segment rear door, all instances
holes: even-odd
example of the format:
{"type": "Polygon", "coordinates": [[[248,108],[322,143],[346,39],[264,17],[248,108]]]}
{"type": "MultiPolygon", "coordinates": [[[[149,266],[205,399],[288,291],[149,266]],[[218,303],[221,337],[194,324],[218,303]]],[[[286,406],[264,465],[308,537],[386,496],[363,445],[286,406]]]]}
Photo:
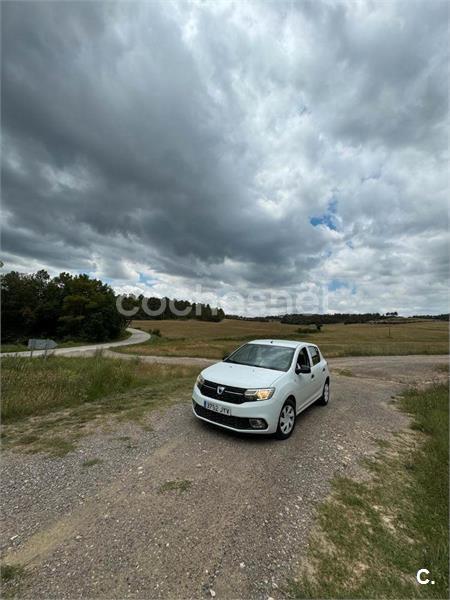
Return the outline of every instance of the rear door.
{"type": "Polygon", "coordinates": [[[310,355],[311,361],[311,369],[313,385],[313,393],[315,398],[321,395],[324,383],[324,374],[322,360],[320,353],[317,347],[312,345],[308,345],[308,350],[310,355]]]}

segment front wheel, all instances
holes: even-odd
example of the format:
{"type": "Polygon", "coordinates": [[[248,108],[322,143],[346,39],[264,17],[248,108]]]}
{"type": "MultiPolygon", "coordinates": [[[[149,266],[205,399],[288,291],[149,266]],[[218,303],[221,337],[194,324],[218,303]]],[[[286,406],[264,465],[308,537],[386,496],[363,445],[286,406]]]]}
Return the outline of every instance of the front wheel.
{"type": "Polygon", "coordinates": [[[291,400],[287,400],[284,405],[280,413],[276,435],[277,439],[287,439],[292,433],[295,427],[296,418],[295,403],[291,400]]]}
{"type": "Polygon", "coordinates": [[[327,380],[324,385],[323,392],[321,397],[318,401],[317,403],[324,406],[328,404],[330,396],[330,390],[329,381],[327,380]]]}

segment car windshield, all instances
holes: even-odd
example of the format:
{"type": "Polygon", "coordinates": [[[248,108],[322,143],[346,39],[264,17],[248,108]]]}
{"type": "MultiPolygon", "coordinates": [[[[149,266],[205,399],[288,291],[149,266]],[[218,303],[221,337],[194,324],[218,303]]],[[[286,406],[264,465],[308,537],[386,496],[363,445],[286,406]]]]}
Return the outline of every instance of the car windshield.
{"type": "Polygon", "coordinates": [[[282,371],[287,371],[291,365],[294,352],[294,348],[264,344],[246,344],[230,355],[225,361],[226,362],[282,371]]]}

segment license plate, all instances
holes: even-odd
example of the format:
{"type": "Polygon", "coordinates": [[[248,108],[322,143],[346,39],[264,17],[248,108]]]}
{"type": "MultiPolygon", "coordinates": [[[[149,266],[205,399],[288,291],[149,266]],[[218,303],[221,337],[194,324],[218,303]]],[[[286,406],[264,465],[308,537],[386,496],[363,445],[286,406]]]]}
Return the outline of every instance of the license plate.
{"type": "Polygon", "coordinates": [[[204,401],[204,408],[208,409],[217,413],[231,416],[231,409],[208,401],[204,401]]]}

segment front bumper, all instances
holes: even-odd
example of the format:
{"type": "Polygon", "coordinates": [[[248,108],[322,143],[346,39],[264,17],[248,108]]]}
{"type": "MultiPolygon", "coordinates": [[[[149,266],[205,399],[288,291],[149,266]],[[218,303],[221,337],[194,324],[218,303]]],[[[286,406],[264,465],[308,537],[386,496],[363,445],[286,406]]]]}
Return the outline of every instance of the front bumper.
{"type": "Polygon", "coordinates": [[[256,434],[263,434],[274,433],[277,429],[279,413],[278,403],[274,397],[266,401],[253,401],[244,403],[239,405],[212,399],[202,395],[197,386],[194,386],[192,397],[194,415],[199,419],[232,431],[256,434]],[[205,401],[218,405],[226,407],[231,410],[231,416],[221,414],[204,408],[205,401]],[[263,419],[268,426],[263,429],[255,429],[250,426],[249,419],[263,419]]]}

